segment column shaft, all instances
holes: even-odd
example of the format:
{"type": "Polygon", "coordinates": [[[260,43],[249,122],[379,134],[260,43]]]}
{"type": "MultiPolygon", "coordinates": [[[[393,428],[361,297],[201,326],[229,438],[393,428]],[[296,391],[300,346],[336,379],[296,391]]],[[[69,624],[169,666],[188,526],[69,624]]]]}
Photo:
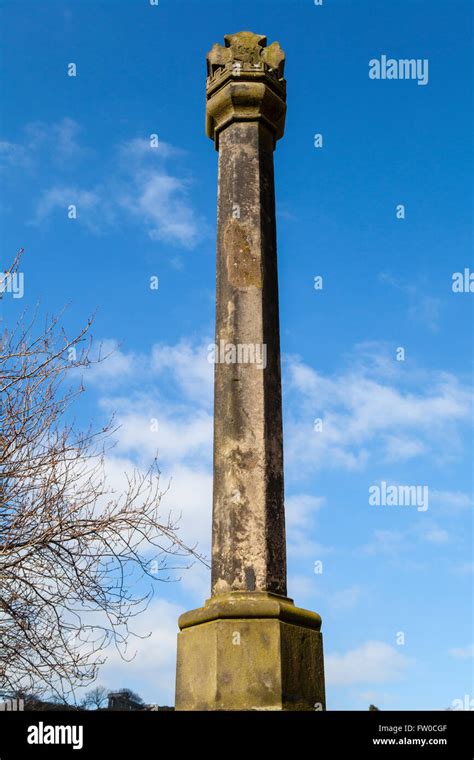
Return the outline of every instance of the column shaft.
{"type": "Polygon", "coordinates": [[[256,122],[233,122],[219,134],[216,325],[217,362],[215,366],[213,539],[212,572],[212,594],[238,590],[271,592],[286,596],[286,569],[284,516],[281,388],[273,159],[274,137],[264,124],[256,122]]]}

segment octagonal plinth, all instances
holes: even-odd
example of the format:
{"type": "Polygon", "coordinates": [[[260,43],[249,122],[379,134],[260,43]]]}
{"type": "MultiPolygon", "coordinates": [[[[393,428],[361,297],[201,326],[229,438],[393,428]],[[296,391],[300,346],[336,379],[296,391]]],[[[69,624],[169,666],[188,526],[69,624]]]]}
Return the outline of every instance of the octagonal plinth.
{"type": "Polygon", "coordinates": [[[206,602],[205,607],[183,614],[179,621],[177,679],[175,710],[325,710],[322,636],[320,632],[321,619],[317,614],[295,607],[291,599],[267,593],[236,592],[214,597],[206,602]]]}

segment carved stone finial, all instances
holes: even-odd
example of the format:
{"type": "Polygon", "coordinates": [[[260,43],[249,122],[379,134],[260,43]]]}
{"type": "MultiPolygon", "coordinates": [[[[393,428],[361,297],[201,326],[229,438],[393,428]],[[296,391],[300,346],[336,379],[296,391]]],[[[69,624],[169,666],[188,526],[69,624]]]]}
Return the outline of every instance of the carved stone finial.
{"type": "Polygon", "coordinates": [[[285,56],[277,41],[268,46],[266,36],[244,31],[239,33],[224,35],[225,46],[215,43],[207,56],[207,120],[206,129],[208,136],[215,140],[217,150],[219,132],[234,121],[262,121],[273,132],[275,141],[283,135],[286,106],[286,83],[284,77],[284,66],[285,56]]]}
{"type": "Polygon", "coordinates": [[[213,76],[218,69],[234,66],[236,64],[246,64],[245,69],[249,67],[266,69],[276,75],[278,79],[283,79],[285,55],[276,41],[266,48],[267,36],[255,34],[251,32],[240,32],[235,34],[224,35],[225,46],[215,43],[207,57],[208,76],[213,76]]]}

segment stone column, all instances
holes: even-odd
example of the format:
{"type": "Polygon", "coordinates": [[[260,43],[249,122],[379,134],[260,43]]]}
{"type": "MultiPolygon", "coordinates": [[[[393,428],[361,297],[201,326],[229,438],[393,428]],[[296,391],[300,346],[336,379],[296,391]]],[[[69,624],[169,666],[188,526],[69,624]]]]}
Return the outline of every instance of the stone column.
{"type": "Polygon", "coordinates": [[[286,570],[279,323],[273,158],[276,141],[283,136],[286,107],[286,83],[283,77],[284,55],[277,42],[266,48],[266,38],[246,31],[225,37],[225,47],[215,44],[207,58],[207,133],[219,151],[215,371],[212,595],[203,608],[182,615],[179,622],[176,709],[324,709],[324,683],[320,616],[297,608],[286,595],[286,570]]]}

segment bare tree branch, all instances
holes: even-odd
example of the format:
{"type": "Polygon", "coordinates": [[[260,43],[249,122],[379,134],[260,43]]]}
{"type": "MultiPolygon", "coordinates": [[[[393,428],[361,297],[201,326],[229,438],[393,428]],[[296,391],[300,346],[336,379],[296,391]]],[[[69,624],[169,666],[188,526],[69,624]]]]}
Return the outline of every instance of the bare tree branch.
{"type": "MultiPolygon", "coordinates": [[[[177,521],[161,517],[160,473],[155,459],[146,473],[136,469],[127,475],[126,486],[118,496],[111,491],[105,477],[106,454],[115,429],[113,420],[101,430],[78,430],[70,417],[70,406],[84,392],[84,387],[66,387],[67,375],[77,378],[77,370],[91,366],[89,332],[91,321],[72,339],[67,337],[57,316],[52,318],[36,333],[37,314],[31,320],[25,311],[15,327],[4,332],[0,356],[0,690],[6,693],[30,692],[54,694],[62,700],[78,686],[94,681],[106,647],[112,642],[125,658],[127,642],[132,634],[129,622],[147,607],[152,591],[144,590],[143,577],[170,581],[170,570],[189,566],[189,561],[205,559],[179,538],[177,521]]],[[[10,270],[18,267],[20,252],[10,270]]]]}

